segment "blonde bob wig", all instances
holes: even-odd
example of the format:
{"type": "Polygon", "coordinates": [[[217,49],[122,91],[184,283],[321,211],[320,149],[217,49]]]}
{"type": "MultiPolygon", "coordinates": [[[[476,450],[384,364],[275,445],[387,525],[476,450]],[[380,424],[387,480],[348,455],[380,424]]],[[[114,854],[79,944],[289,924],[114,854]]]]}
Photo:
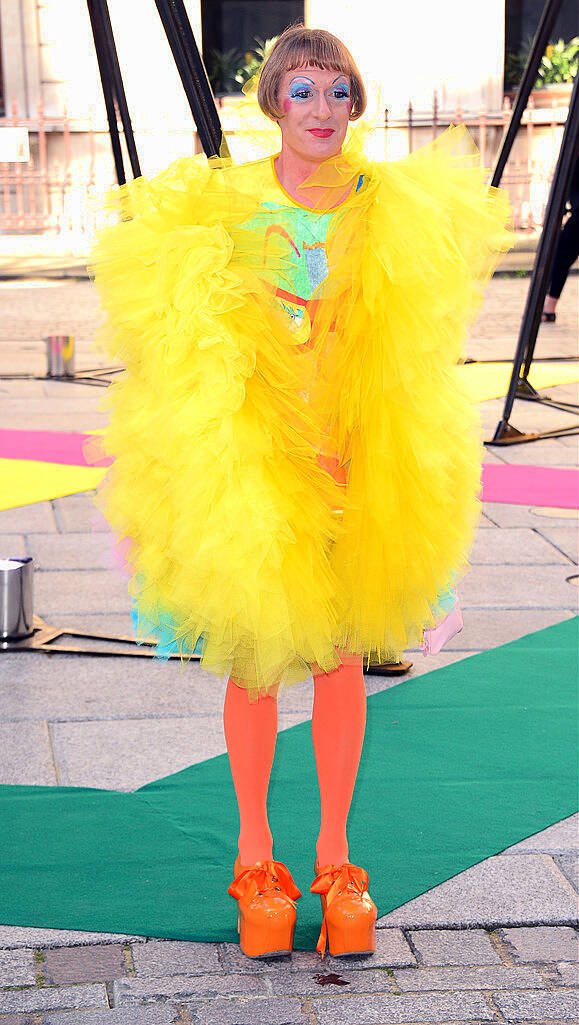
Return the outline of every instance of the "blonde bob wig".
{"type": "Polygon", "coordinates": [[[325,29],[310,29],[299,23],[286,29],[276,42],[262,67],[258,83],[257,98],[260,107],[267,116],[276,122],[284,114],[280,108],[279,91],[280,83],[284,73],[306,65],[310,65],[325,70],[337,70],[349,77],[352,102],[350,117],[352,121],[361,117],[366,107],[366,93],[360,73],[349,51],[343,42],[325,29]]]}

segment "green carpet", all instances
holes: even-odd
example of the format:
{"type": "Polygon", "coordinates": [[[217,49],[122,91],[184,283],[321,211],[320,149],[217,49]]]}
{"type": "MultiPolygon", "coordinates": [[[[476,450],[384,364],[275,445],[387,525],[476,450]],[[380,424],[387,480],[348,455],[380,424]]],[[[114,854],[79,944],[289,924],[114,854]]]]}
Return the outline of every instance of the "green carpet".
{"type": "MultiPolygon", "coordinates": [[[[349,823],[350,857],[369,871],[372,896],[381,916],[484,859],[577,811],[577,644],[579,616],[497,648],[403,682],[369,698],[366,739],[349,823]]],[[[227,895],[236,847],[238,816],[227,757],[223,754],[128,793],[80,787],[0,786],[0,919],[2,924],[113,932],[202,941],[237,941],[234,900],[227,895]]],[[[303,895],[298,904],[295,949],[314,949],[320,925],[319,898],[309,893],[320,812],[309,721],[279,733],[270,791],[270,819],[276,842],[273,854],[288,865],[303,895]]]]}

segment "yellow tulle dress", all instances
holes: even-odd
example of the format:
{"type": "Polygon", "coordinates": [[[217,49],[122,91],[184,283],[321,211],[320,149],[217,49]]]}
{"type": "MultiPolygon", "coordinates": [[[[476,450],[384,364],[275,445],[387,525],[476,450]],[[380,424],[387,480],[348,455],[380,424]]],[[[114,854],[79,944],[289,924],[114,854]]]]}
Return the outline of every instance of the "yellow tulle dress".
{"type": "Polygon", "coordinates": [[[96,344],[125,368],[107,391],[108,424],[102,442],[113,462],[97,498],[126,554],[139,634],[158,638],[158,656],[177,650],[186,658],[198,647],[203,668],[222,677],[231,674],[255,699],[276,684],[287,685],[307,679],[313,666],[326,673],[340,665],[340,652],[362,654],[374,661],[394,661],[441,619],[441,599],[466,571],[479,515],[483,445],[478,410],[467,397],[458,370],[468,327],[479,312],[484,289],[501,255],[514,244],[507,192],[487,187],[474,142],[465,127],[453,127],[401,160],[380,162],[365,157],[362,147],[351,144],[304,183],[304,204],[283,193],[270,157],[237,166],[199,156],[179,158],[153,178],[142,177],[107,194],[108,223],[99,230],[88,267],[106,314],[96,344]]]}

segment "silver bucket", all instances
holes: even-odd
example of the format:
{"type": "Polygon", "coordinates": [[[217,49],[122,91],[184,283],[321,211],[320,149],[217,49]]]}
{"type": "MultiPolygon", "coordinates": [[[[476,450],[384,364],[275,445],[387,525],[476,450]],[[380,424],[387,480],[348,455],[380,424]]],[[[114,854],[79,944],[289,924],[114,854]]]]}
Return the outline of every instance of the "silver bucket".
{"type": "Polygon", "coordinates": [[[75,352],[73,336],[62,336],[56,335],[45,338],[47,362],[47,377],[62,377],[73,376],[74,372],[74,354],[75,352]]]}
{"type": "Polygon", "coordinates": [[[33,561],[31,557],[0,558],[0,641],[21,639],[33,635],[33,561]]]}

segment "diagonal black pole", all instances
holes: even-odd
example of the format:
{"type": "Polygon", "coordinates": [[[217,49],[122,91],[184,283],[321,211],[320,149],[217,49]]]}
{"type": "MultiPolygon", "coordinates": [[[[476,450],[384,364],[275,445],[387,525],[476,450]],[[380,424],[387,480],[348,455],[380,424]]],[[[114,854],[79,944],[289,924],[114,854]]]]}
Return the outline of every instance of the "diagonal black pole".
{"type": "Polygon", "coordinates": [[[539,66],[546,48],[552,29],[560,10],[563,0],[547,0],[531,48],[524,73],[517,92],[507,131],[502,140],[490,185],[498,187],[515,139],[532,89],[537,77],[539,66]]]}
{"type": "MultiPolygon", "coordinates": [[[[541,314],[553,263],[555,247],[579,145],[579,74],[576,74],[561,146],[551,186],[541,234],[537,250],[518,341],[508,393],[506,397],[502,420],[498,424],[493,440],[496,443],[504,438],[506,443],[517,437],[524,441],[525,436],[507,423],[518,391],[522,387],[525,394],[519,397],[539,398],[538,394],[526,381],[531,366],[541,314]],[[524,361],[523,381],[520,380],[520,371],[524,361]]],[[[577,432],[577,425],[548,432],[542,432],[540,436],[554,436],[577,432]]]]}
{"type": "Polygon", "coordinates": [[[118,128],[110,50],[108,48],[102,20],[102,11],[98,0],[87,0],[87,4],[99,70],[109,128],[117,181],[119,185],[126,183],[123,157],[118,128]]]}
{"type": "Polygon", "coordinates": [[[121,119],[133,177],[139,177],[141,174],[128,106],[125,93],[108,9],[107,0],[92,0],[96,5],[101,27],[116,106],[121,119]]]}
{"type": "Polygon", "coordinates": [[[155,0],[156,5],[195,121],[203,149],[208,157],[215,156],[229,157],[229,152],[204,64],[199,53],[192,29],[182,0],[155,0]]]}
{"type": "Polygon", "coordinates": [[[133,176],[139,177],[141,172],[125,93],[107,4],[107,0],[87,0],[89,14],[105,102],[118,184],[126,184],[126,178],[118,128],[118,116],[120,115],[133,176]]]}
{"type": "MultiPolygon", "coordinates": [[[[524,434],[508,424],[508,420],[516,397],[557,405],[549,399],[541,397],[528,381],[544,300],[553,263],[555,249],[566,197],[572,174],[573,154],[577,149],[576,128],[572,127],[577,118],[573,101],[576,90],[576,81],[550,192],[521,326],[502,418],[497,427],[491,443],[508,444],[518,441],[529,441],[539,437],[550,436],[576,432],[573,426],[554,431],[524,434]],[[524,362],[523,377],[519,376],[524,362]]],[[[532,88],[553,27],[562,5],[562,0],[547,0],[533,42],[522,79],[518,89],[508,128],[503,138],[490,184],[495,187],[499,185],[532,88]]],[[[566,404],[560,408],[575,408],[566,404]]]]}

